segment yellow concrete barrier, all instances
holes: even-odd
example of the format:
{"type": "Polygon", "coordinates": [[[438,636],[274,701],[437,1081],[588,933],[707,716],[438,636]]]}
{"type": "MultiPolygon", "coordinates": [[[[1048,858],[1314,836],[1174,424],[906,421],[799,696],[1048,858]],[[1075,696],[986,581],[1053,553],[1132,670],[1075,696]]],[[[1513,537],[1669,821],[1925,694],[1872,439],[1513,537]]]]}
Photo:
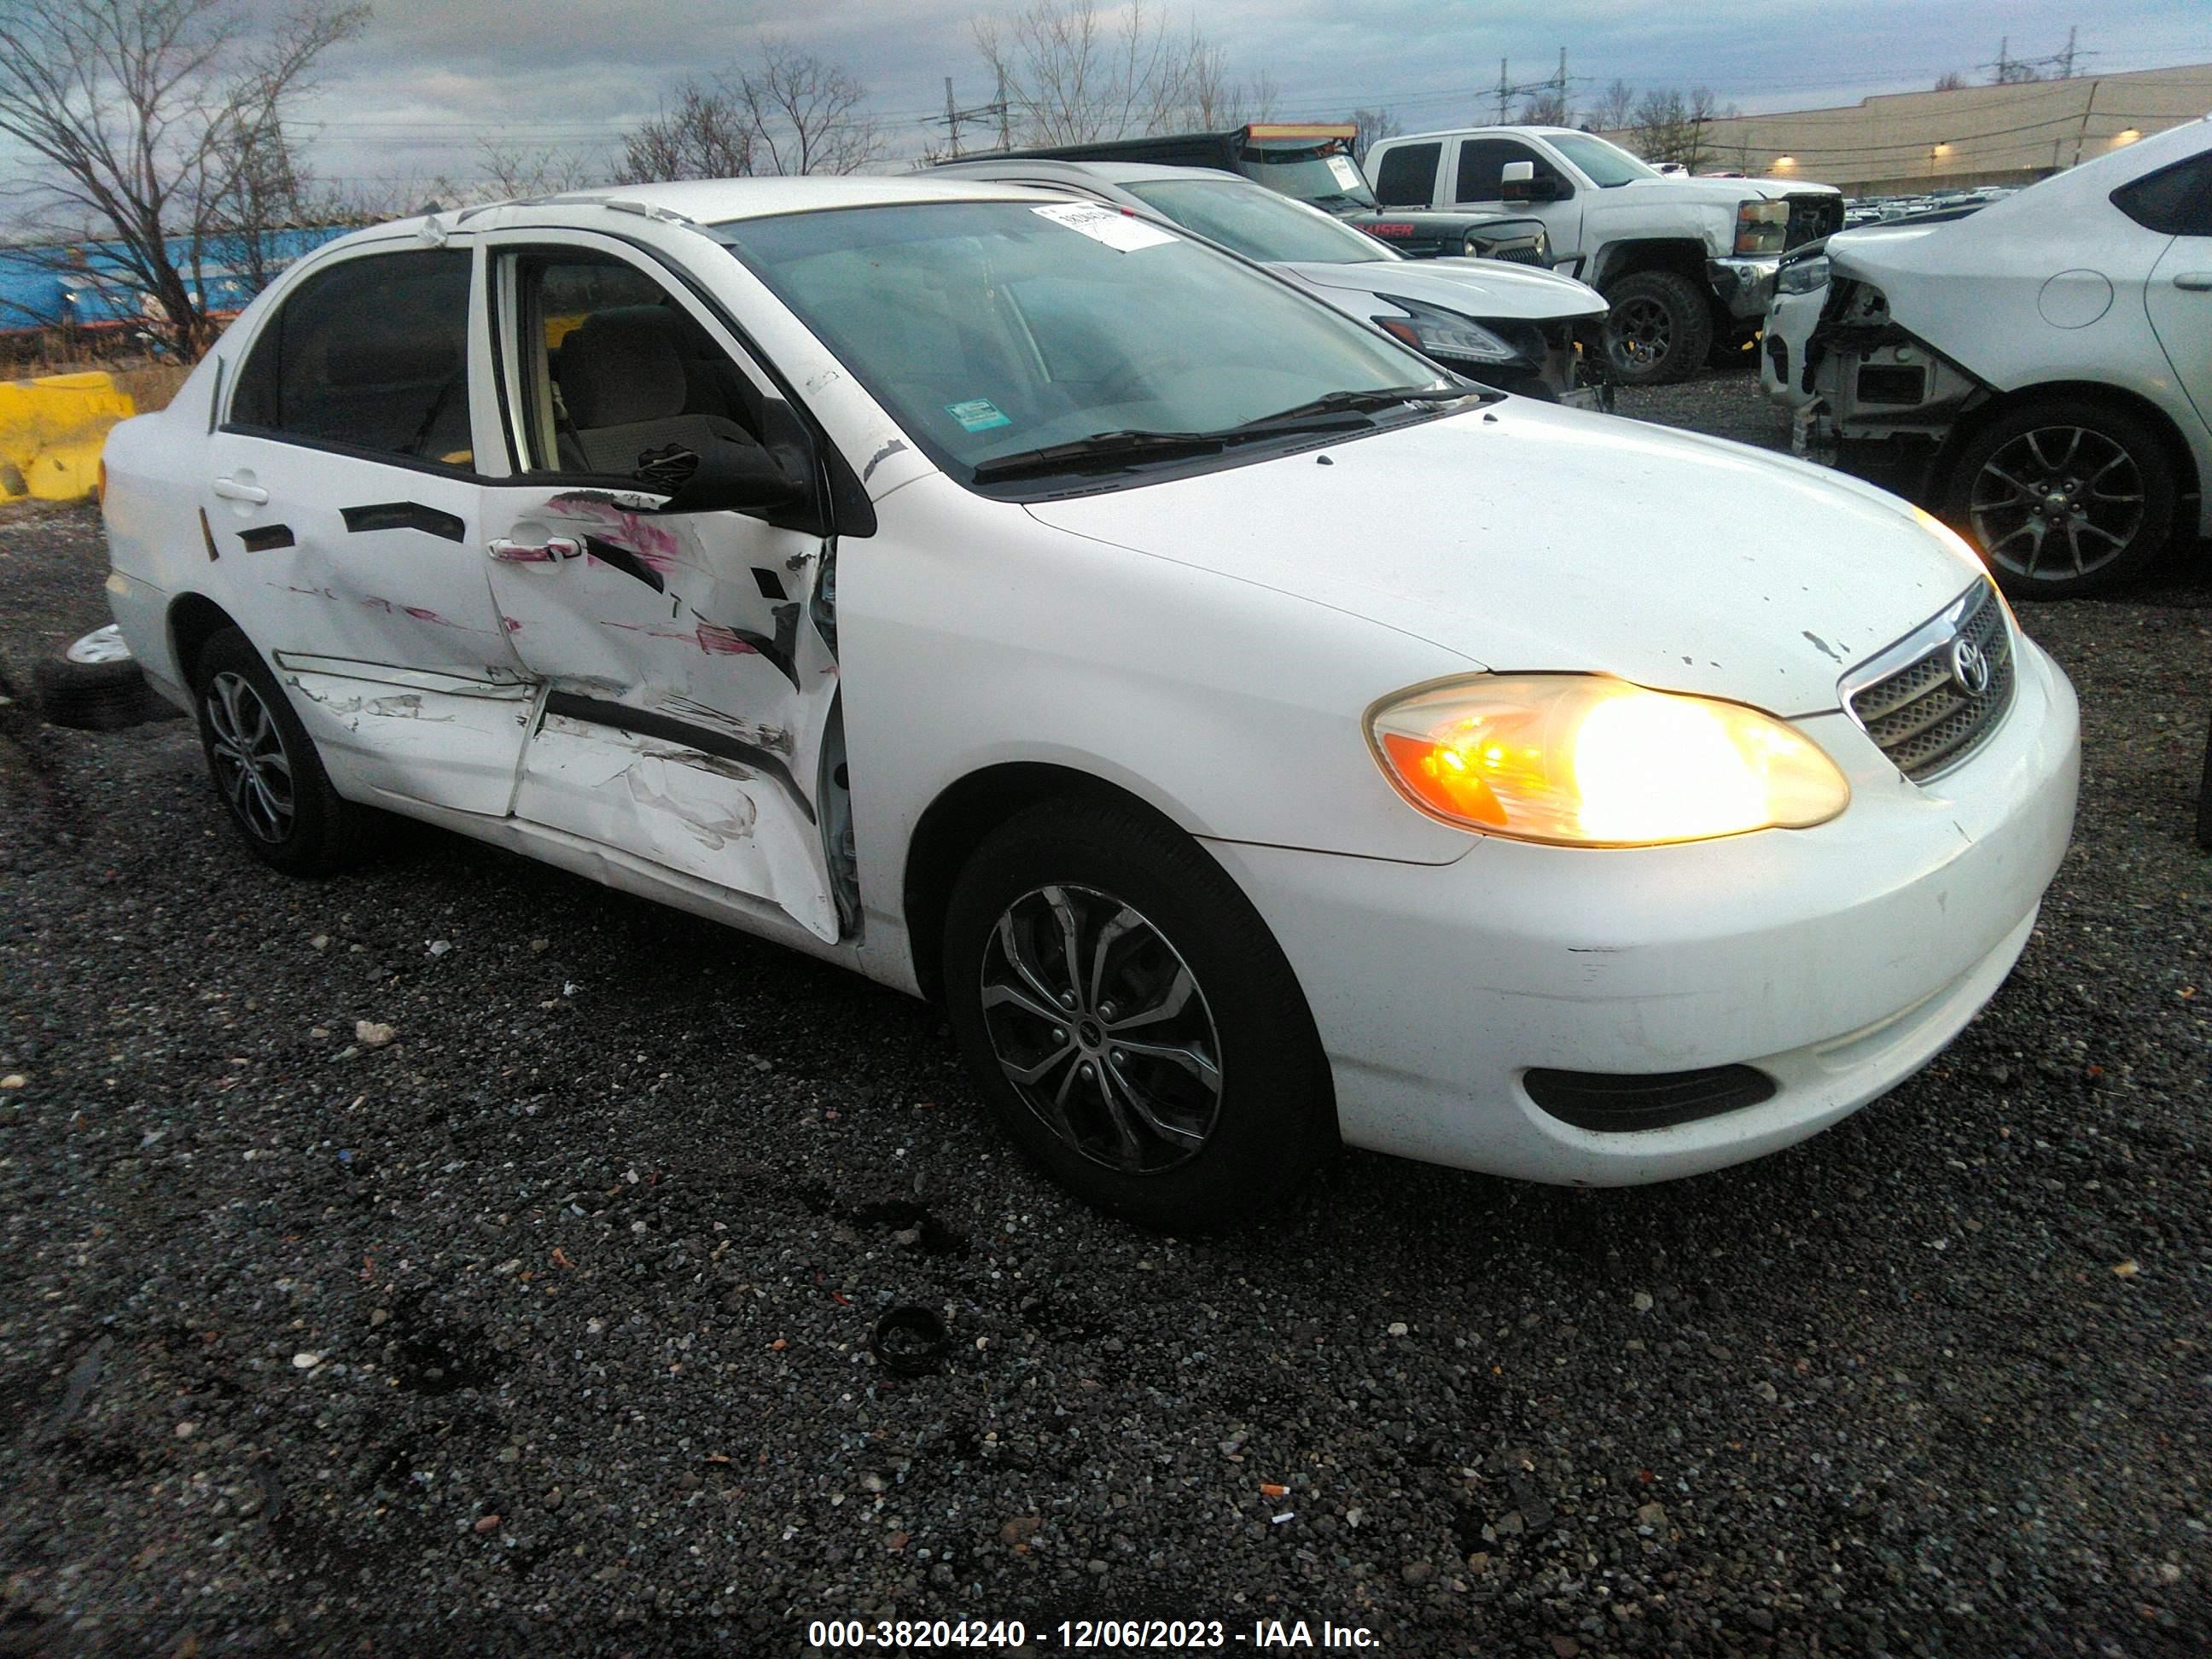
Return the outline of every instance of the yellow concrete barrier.
{"type": "Polygon", "coordinates": [[[116,387],[109,373],[94,372],[0,382],[0,497],[29,496],[59,501],[79,499],[97,490],[99,459],[107,430],[136,412],[132,399],[116,387]]]}

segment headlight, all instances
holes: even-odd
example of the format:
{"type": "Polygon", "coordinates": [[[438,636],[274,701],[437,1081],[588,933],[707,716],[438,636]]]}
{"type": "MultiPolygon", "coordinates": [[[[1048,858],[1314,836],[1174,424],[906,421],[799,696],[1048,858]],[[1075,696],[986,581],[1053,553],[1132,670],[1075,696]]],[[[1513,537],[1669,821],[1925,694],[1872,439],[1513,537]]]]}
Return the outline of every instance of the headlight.
{"type": "Polygon", "coordinates": [[[1849,785],[1823,750],[1785,723],[1740,703],[1655,691],[1608,678],[1576,674],[1479,675],[1412,691],[1379,704],[1368,716],[1369,739],[1386,775],[1416,808],[1460,828],[1565,846],[1632,846],[1708,839],[1771,828],[1806,828],[1837,816],[1850,801],[1849,785]]]}
{"type": "Polygon", "coordinates": [[[1739,204],[1735,252],[1739,256],[1779,253],[1784,251],[1790,213],[1789,203],[1779,200],[1746,200],[1739,204]]]}
{"type": "Polygon", "coordinates": [[[1784,264],[1779,270],[1777,279],[1778,292],[1786,295],[1800,295],[1814,292],[1827,285],[1830,279],[1829,261],[1824,254],[1784,264]]]}
{"type": "Polygon", "coordinates": [[[1374,319],[1384,330],[1428,355],[1492,363],[1512,363],[1522,360],[1522,356],[1496,334],[1471,319],[1443,309],[1393,295],[1380,296],[1407,313],[1405,317],[1381,316],[1374,319]]]}

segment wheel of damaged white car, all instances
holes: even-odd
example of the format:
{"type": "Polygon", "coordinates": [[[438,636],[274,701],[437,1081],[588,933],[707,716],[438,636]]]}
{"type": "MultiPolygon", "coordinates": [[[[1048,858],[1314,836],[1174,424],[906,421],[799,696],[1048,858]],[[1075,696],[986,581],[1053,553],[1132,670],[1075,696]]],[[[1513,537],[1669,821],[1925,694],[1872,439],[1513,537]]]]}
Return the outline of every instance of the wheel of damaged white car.
{"type": "Polygon", "coordinates": [[[1679,272],[1646,270],[1608,283],[1604,290],[1610,307],[1605,324],[1605,342],[1613,374],[1619,384],[1633,386],[1672,383],[1686,379],[1706,364],[1712,345],[1713,321],[1706,295],[1700,286],[1679,272]]]}
{"type": "Polygon", "coordinates": [[[1024,812],[983,841],[957,881],[947,913],[943,962],[948,1012],[970,1068],[1010,1135],[1062,1184],[1096,1206],[1158,1230],[1187,1233],[1219,1226],[1279,1204],[1335,1143],[1334,1105],[1326,1064],[1297,979],[1259,916],[1217,864],[1173,827],[1115,806],[1063,800],[1024,812]]]}
{"type": "Polygon", "coordinates": [[[241,631],[228,628],[207,641],[194,666],[195,703],[203,747],[211,776],[244,844],[258,859],[287,873],[307,876],[330,872],[357,860],[375,813],[339,797],[329,780],[313,745],[261,655],[241,631]]]}
{"type": "Polygon", "coordinates": [[[2178,496],[2176,472],[2159,435],[2130,413],[2088,400],[2056,399],[2018,409],[1988,424],[1966,445],[1951,471],[1944,503],[1948,515],[1980,548],[2001,587],[2016,598],[2058,598],[2087,594],[2137,576],[2161,554],[2172,533],[2178,496]]]}

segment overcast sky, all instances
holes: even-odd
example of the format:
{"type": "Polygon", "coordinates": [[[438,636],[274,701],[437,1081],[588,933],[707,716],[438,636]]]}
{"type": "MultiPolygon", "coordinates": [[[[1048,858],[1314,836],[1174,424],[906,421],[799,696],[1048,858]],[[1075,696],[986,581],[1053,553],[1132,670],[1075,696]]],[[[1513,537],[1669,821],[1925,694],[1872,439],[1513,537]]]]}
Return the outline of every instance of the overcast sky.
{"type": "MultiPolygon", "coordinates": [[[[1872,92],[1923,88],[1947,70],[1982,80],[2004,36],[2016,57],[2057,52],[2079,21],[2081,67],[2090,73],[2212,60],[2212,6],[2204,0],[2009,0],[2006,6],[1909,0],[1197,0],[1166,9],[1222,48],[1237,76],[1267,76],[1281,93],[1277,114],[1338,117],[1360,106],[1389,107],[1409,131],[1480,119],[1504,55],[1516,82],[1549,75],[1565,46],[1574,95],[1586,100],[1617,76],[1639,87],[1705,85],[1747,111],[1849,102],[1872,92]]],[[[475,173],[483,143],[574,149],[602,161],[674,83],[741,58],[764,34],[837,62],[866,87],[900,158],[928,143],[949,74],[963,106],[991,97],[971,32],[977,14],[1017,9],[1006,0],[377,0],[367,33],[327,58],[319,90],[298,106],[312,165],[327,179],[369,188],[475,173]]],[[[239,0],[256,12],[282,11],[285,0],[239,0]]]]}

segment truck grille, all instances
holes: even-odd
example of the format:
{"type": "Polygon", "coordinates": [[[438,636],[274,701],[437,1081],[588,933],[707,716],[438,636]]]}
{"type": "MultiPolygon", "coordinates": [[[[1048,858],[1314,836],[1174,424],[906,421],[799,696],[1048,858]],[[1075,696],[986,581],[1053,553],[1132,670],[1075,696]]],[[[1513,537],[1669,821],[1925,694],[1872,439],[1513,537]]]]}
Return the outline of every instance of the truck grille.
{"type": "Polygon", "coordinates": [[[1844,212],[1841,197],[1826,195],[1791,195],[1787,199],[1790,211],[1785,234],[1785,252],[1841,229],[1844,212]]]}
{"type": "Polygon", "coordinates": [[[1962,763],[1996,730],[2012,700],[2016,678],[2005,609],[1986,580],[1940,616],[1845,679],[1847,703],[1852,716],[1906,777],[1922,783],[1962,763]]]}

